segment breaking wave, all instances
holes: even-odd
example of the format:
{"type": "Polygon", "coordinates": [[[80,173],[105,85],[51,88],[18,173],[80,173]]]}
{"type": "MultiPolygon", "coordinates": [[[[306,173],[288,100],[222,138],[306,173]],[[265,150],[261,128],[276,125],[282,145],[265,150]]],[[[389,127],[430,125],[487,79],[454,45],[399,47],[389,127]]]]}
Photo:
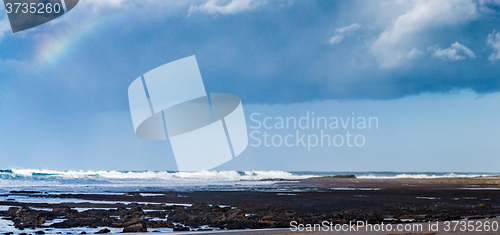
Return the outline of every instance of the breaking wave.
{"type": "Polygon", "coordinates": [[[107,192],[122,191],[126,190],[135,191],[139,190],[152,191],[173,190],[177,191],[188,190],[241,190],[273,188],[273,184],[279,180],[298,180],[313,177],[330,176],[342,174],[354,175],[358,178],[370,179],[413,178],[419,179],[432,178],[476,177],[498,175],[491,173],[442,173],[386,172],[298,172],[276,171],[211,171],[189,172],[155,171],[62,171],[27,169],[6,169],[0,171],[0,193],[16,190],[54,191],[67,192],[86,192],[90,191],[107,192]]]}
{"type": "Polygon", "coordinates": [[[9,169],[5,170],[0,170],[0,179],[14,180],[19,179],[50,180],[65,179],[63,180],[76,179],[94,179],[98,180],[103,179],[151,179],[174,180],[184,179],[201,180],[231,181],[246,180],[286,179],[301,179],[310,177],[313,175],[300,175],[282,171],[210,171],[188,172],[153,171],[57,171],[47,170],[25,169],[9,169]]]}

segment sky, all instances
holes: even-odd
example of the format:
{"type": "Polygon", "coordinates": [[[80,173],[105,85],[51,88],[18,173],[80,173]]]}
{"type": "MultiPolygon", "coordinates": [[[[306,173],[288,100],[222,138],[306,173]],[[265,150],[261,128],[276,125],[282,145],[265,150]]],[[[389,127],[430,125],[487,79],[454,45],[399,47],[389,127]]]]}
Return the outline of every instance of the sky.
{"type": "MultiPolygon", "coordinates": [[[[365,144],[361,147],[282,147],[250,146],[239,156],[215,170],[374,171],[433,171],[500,172],[499,124],[500,84],[500,0],[349,1],[177,0],[168,1],[158,0],[82,0],[74,9],[63,16],[33,29],[12,34],[5,9],[0,5],[0,168],[25,168],[63,170],[177,170],[169,141],[146,141],[135,136],[129,111],[127,92],[129,84],[142,74],[166,63],[192,55],[196,56],[207,92],[225,92],[238,95],[243,103],[249,135],[254,131],[285,136],[298,130],[253,129],[252,113],[260,113],[261,122],[265,117],[303,117],[308,112],[327,117],[378,117],[379,129],[323,130],[328,133],[345,135],[347,131],[365,136],[365,144]]],[[[318,135],[320,130],[302,130],[305,134],[318,135]]]]}

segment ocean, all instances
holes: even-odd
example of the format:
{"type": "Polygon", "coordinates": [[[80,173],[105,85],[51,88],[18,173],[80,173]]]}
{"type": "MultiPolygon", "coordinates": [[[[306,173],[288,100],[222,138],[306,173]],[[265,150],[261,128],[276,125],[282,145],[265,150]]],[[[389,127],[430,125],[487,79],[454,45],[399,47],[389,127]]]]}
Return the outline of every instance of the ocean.
{"type": "Polygon", "coordinates": [[[475,177],[500,175],[499,173],[475,172],[471,173],[457,172],[308,172],[266,171],[211,171],[189,172],[154,171],[60,171],[29,169],[6,169],[0,171],[0,193],[7,193],[14,190],[19,191],[62,192],[84,193],[146,191],[179,191],[202,190],[243,190],[270,187],[277,179],[296,180],[314,177],[342,175],[354,175],[358,178],[429,178],[452,177],[475,177]]]}

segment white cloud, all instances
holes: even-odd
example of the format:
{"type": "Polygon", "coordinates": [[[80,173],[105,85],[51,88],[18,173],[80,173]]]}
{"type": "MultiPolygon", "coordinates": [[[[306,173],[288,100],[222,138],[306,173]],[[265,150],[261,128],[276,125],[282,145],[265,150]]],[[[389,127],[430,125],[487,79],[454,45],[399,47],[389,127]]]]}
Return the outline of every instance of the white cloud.
{"type": "MultiPolygon", "coordinates": [[[[268,3],[264,0],[171,0],[167,1],[163,0],[88,0],[84,1],[80,1],[76,7],[68,14],[55,20],[51,21],[46,24],[53,26],[69,22],[83,24],[95,21],[99,16],[106,15],[119,14],[125,11],[133,12],[139,16],[156,17],[169,14],[188,11],[189,13],[200,12],[211,14],[231,14],[251,10],[268,3]],[[159,14],[151,14],[155,12],[159,14]]],[[[4,33],[10,31],[10,26],[6,13],[2,20],[2,14],[0,14],[0,40],[4,33]]],[[[5,12],[4,6],[0,3],[0,12],[5,12]]],[[[29,30],[36,30],[36,27],[29,30]]],[[[290,3],[291,1],[284,1],[290,3]]]]}
{"type": "Polygon", "coordinates": [[[446,60],[447,59],[453,61],[459,60],[463,60],[467,58],[466,55],[470,58],[475,58],[476,56],[474,52],[468,48],[461,44],[457,42],[454,42],[450,47],[446,49],[442,49],[437,47],[430,47],[429,50],[434,51],[433,56],[439,57],[446,60]]]}
{"type": "Polygon", "coordinates": [[[336,29],[336,35],[332,37],[329,41],[330,44],[336,44],[341,43],[345,36],[346,36],[359,29],[360,27],[360,25],[356,23],[353,24],[342,28],[340,28],[336,29]]]}
{"type": "Polygon", "coordinates": [[[417,55],[411,52],[418,41],[419,36],[424,30],[435,27],[439,27],[457,24],[470,21],[479,17],[477,2],[473,0],[414,0],[411,8],[400,15],[381,33],[371,46],[371,51],[375,56],[381,67],[391,67],[398,66],[410,57],[409,54],[417,55]]]}
{"type": "Polygon", "coordinates": [[[157,10],[166,11],[168,13],[181,10],[183,11],[194,2],[200,2],[195,0],[172,0],[168,1],[160,0],[147,0],[149,1],[139,0],[87,0],[85,1],[80,1],[77,6],[87,13],[88,11],[95,12],[110,10],[111,11],[115,11],[117,7],[121,9],[134,10],[140,12],[144,12],[147,14],[151,14],[150,10],[157,10]]]}
{"type": "Polygon", "coordinates": [[[499,60],[500,58],[500,32],[496,32],[496,34],[495,31],[488,35],[487,40],[487,44],[491,47],[492,47],[494,52],[487,58],[492,61],[499,60]]]}
{"type": "Polygon", "coordinates": [[[423,55],[423,52],[417,49],[418,48],[413,48],[406,56],[406,58],[411,59],[418,57],[418,56],[423,55]]]}
{"type": "MultiPolygon", "coordinates": [[[[124,0],[108,0],[104,1],[100,0],[86,0],[84,4],[86,3],[94,5],[102,5],[121,6],[123,4],[124,0]]],[[[83,3],[83,1],[81,2],[79,2],[79,4],[83,3]]]]}
{"type": "MultiPolygon", "coordinates": [[[[85,1],[80,1],[79,5],[85,5],[85,7],[89,7],[95,10],[105,9],[110,7],[132,9],[140,9],[147,8],[167,10],[169,12],[181,10],[182,11],[188,9],[188,16],[198,12],[208,14],[232,14],[252,10],[268,3],[267,0],[171,0],[167,1],[163,0],[150,0],[146,1],[142,0],[89,0],[85,1]]],[[[289,3],[294,2],[290,0],[285,2],[289,3]]]]}
{"type": "Polygon", "coordinates": [[[171,0],[167,1],[163,0],[87,0],[85,1],[79,1],[78,5],[70,12],[64,16],[49,22],[46,24],[57,25],[62,23],[79,24],[85,24],[99,21],[104,22],[113,18],[112,16],[117,16],[126,14],[132,18],[132,16],[143,19],[160,18],[172,14],[176,14],[186,12],[189,7],[195,3],[204,2],[199,0],[171,0]]]}
{"type": "Polygon", "coordinates": [[[200,12],[208,14],[232,14],[240,12],[252,10],[258,7],[267,3],[266,1],[262,0],[232,0],[228,1],[212,0],[208,0],[205,4],[199,5],[191,5],[188,11],[188,16],[196,12],[200,12]]]}

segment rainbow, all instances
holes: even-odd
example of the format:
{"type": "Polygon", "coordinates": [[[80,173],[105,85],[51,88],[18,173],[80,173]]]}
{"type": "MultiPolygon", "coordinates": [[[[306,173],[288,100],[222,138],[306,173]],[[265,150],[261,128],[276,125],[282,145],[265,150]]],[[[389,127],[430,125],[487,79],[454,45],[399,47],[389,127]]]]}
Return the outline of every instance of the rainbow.
{"type": "Polygon", "coordinates": [[[124,14],[119,14],[109,17],[101,18],[98,20],[92,20],[79,25],[65,32],[62,32],[53,36],[42,38],[37,46],[36,53],[34,58],[36,67],[40,69],[43,68],[52,68],[63,61],[74,55],[79,47],[112,25],[116,23],[126,15],[124,14]]]}

